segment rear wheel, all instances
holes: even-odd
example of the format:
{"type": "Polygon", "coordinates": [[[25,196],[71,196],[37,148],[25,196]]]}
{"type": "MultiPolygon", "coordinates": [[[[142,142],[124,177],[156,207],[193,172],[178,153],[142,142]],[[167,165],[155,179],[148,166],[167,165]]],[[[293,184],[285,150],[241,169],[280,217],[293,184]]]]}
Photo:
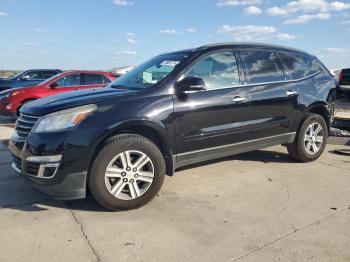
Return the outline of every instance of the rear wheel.
{"type": "Polygon", "coordinates": [[[293,143],[287,145],[287,149],[290,155],[295,159],[302,162],[308,162],[316,160],[323,152],[325,148],[327,142],[328,134],[328,128],[326,123],[324,119],[321,115],[315,114],[307,114],[301,126],[293,143]]]}
{"type": "Polygon", "coordinates": [[[97,201],[99,203],[106,208],[112,210],[125,210],[139,207],[150,201],[159,191],[163,183],[165,174],[165,162],[162,154],[158,147],[152,142],[146,138],[139,135],[129,134],[122,134],[114,137],[108,140],[94,161],[89,176],[89,186],[92,194],[97,201]]]}

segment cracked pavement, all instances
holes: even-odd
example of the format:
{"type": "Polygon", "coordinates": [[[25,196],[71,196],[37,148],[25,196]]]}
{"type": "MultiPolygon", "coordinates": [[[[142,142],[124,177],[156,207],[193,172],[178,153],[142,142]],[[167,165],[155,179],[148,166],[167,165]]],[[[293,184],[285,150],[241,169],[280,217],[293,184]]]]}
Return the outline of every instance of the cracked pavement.
{"type": "MultiPolygon", "coordinates": [[[[350,261],[350,157],[333,154],[334,149],[349,148],[345,146],[328,145],[322,157],[316,162],[304,164],[295,162],[289,158],[284,148],[279,146],[230,157],[184,168],[176,173],[174,177],[167,177],[160,193],[151,203],[139,209],[125,212],[108,212],[99,207],[91,198],[75,201],[57,201],[47,198],[29,187],[20,176],[15,174],[10,167],[11,158],[2,140],[0,147],[0,253],[2,262],[13,261],[166,261],[260,261],[326,261],[350,261]]],[[[3,137],[7,131],[0,126],[0,132],[3,137]]]]}

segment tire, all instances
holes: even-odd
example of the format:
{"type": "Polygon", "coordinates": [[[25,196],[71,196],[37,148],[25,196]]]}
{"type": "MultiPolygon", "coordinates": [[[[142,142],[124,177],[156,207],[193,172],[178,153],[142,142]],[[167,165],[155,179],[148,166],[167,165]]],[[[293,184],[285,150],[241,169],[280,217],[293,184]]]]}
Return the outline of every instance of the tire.
{"type": "Polygon", "coordinates": [[[315,114],[307,114],[298,130],[298,131],[293,143],[287,145],[287,149],[289,154],[296,160],[302,162],[310,162],[318,159],[323,152],[325,148],[327,142],[328,134],[328,128],[325,119],[321,115],[315,114]],[[323,128],[315,135],[316,132],[311,131],[317,131],[319,127],[323,128]],[[323,138],[322,142],[320,142],[321,135],[323,138]],[[312,145],[315,144],[316,148],[312,145]],[[310,126],[315,125],[312,127],[310,126]]]}
{"type": "Polygon", "coordinates": [[[107,140],[95,158],[89,173],[88,183],[91,193],[98,203],[107,209],[112,210],[130,210],[144,205],[154,198],[159,191],[163,183],[166,171],[164,158],[159,148],[150,140],[142,136],[134,134],[122,134],[113,137],[107,140]],[[140,167],[139,171],[136,166],[140,167]]]}

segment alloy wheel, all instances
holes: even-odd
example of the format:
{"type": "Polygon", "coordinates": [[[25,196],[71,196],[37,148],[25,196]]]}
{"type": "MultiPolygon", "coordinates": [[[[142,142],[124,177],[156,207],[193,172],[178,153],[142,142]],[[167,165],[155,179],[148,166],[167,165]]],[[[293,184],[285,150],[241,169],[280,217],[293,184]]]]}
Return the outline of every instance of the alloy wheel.
{"type": "Polygon", "coordinates": [[[128,150],[130,151],[125,151],[119,154],[110,161],[105,172],[105,184],[109,192],[115,197],[122,200],[132,200],[144,195],[150,187],[154,178],[154,166],[151,159],[143,152],[134,150],[128,150]]]}
{"type": "Polygon", "coordinates": [[[318,153],[322,146],[324,141],[324,133],[321,124],[315,122],[311,124],[310,124],[307,129],[304,138],[304,144],[306,152],[311,155],[318,153]]]}

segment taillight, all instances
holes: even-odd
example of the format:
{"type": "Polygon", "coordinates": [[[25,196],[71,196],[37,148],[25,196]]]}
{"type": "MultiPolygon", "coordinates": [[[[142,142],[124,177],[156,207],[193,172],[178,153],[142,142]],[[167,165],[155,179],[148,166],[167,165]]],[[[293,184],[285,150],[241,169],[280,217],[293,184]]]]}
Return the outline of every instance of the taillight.
{"type": "Polygon", "coordinates": [[[344,78],[343,74],[341,72],[339,75],[339,81],[342,81],[344,78]]]}

